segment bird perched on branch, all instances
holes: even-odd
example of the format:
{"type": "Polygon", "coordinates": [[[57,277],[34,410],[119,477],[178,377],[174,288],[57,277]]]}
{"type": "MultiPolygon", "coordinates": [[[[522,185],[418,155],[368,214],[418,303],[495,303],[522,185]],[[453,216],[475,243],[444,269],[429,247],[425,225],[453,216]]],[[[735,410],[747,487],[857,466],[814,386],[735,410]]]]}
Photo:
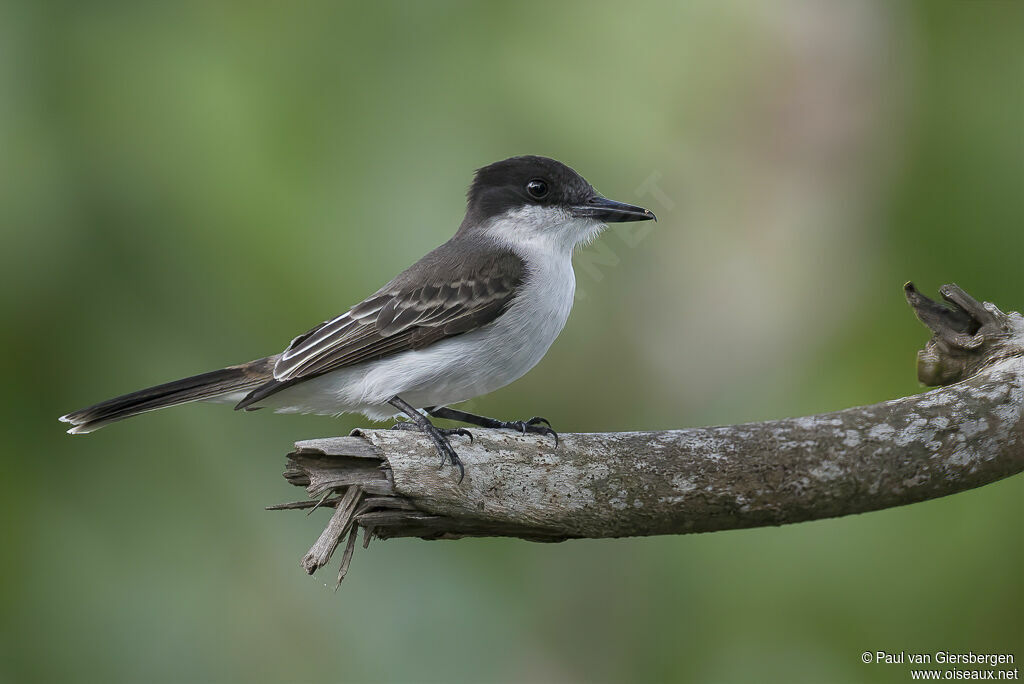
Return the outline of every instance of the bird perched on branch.
{"type": "Polygon", "coordinates": [[[279,412],[326,414],[359,413],[377,421],[404,414],[411,420],[395,427],[423,431],[443,458],[459,469],[461,479],[465,470],[448,436],[471,434],[463,428],[437,429],[427,415],[477,425],[557,436],[546,420],[502,421],[453,409],[448,406],[496,390],[519,378],[539,362],[566,323],[574,299],[575,279],[571,258],[575,247],[596,237],[607,223],[655,219],[649,210],[605,198],[572,169],[554,159],[520,155],[478,169],[468,193],[466,215],[455,235],[361,302],[294,339],[282,353],[130,393],[63,416],[71,434],[86,434],[116,421],[153,410],[199,400],[237,401],[236,409],[272,408],[279,412]]]}

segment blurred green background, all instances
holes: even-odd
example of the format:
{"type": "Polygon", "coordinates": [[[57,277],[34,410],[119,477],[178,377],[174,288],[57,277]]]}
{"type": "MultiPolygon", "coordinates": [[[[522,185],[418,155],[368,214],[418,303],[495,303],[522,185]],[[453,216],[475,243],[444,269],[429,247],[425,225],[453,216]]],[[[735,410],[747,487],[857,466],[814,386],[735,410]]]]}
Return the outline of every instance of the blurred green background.
{"type": "Polygon", "coordinates": [[[837,520],[699,536],[535,544],[514,540],[390,541],[358,553],[338,594],[297,564],[327,518],[261,509],[299,494],[279,476],[295,439],[344,434],[363,420],[236,413],[224,406],[194,405],[140,417],[82,439],[65,436],[56,416],[121,392],[279,351],[295,335],[357,301],[455,231],[472,169],[507,156],[532,152],[565,160],[609,196],[650,206],[661,222],[615,227],[577,258],[580,297],[565,331],[542,363],[520,382],[465,407],[500,417],[546,416],[562,431],[651,429],[746,421],[824,411],[918,392],[913,357],[928,336],[902,300],[901,284],[911,278],[927,293],[950,280],[1009,309],[1024,309],[1024,4],[1017,2],[865,2],[402,3],[0,2],[0,186],[5,442],[0,559],[0,681],[583,681],[810,682],[909,681],[908,667],[861,664],[864,650],[1024,652],[1024,479],[1019,477],[942,500],[837,520]]]}

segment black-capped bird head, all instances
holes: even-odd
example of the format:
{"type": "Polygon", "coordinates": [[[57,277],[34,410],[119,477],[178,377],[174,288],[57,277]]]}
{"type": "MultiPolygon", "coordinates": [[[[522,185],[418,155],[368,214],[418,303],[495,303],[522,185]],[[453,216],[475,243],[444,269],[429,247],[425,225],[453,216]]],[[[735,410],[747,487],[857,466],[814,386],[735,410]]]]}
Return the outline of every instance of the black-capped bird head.
{"type": "Polygon", "coordinates": [[[590,183],[570,167],[553,159],[539,156],[517,156],[493,163],[478,170],[467,194],[467,213],[459,232],[486,232],[496,236],[503,233],[510,241],[527,236],[522,233],[540,236],[546,233],[560,233],[574,244],[592,237],[604,224],[657,219],[652,212],[644,208],[606,198],[596,191],[590,183]]]}

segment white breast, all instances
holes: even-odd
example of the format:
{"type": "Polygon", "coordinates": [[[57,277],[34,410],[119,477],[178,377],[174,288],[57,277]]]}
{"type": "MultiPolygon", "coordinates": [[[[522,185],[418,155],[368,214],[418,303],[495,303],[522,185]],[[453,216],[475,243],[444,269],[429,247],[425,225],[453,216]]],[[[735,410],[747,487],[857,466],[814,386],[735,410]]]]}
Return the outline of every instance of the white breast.
{"type": "Polygon", "coordinates": [[[495,390],[521,377],[541,360],[566,324],[574,301],[575,279],[570,254],[557,254],[545,251],[538,251],[529,255],[523,254],[528,269],[522,286],[506,312],[494,323],[470,334],[452,339],[451,343],[465,342],[466,353],[474,359],[474,396],[495,390]]]}

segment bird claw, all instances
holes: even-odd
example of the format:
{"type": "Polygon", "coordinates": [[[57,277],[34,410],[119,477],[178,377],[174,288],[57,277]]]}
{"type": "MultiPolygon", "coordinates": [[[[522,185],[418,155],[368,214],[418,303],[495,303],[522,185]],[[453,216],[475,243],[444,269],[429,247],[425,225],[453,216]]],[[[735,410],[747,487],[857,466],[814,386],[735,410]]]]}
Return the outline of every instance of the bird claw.
{"type": "Polygon", "coordinates": [[[413,431],[425,433],[430,438],[441,458],[439,468],[443,468],[446,462],[450,462],[459,472],[459,484],[464,480],[465,471],[463,463],[448,440],[449,436],[455,435],[468,437],[473,444],[473,434],[465,428],[438,428],[431,425],[431,429],[423,429],[413,421],[403,421],[395,424],[389,429],[401,431],[413,431]]]}
{"type": "Polygon", "coordinates": [[[453,467],[457,468],[459,472],[459,481],[460,485],[464,478],[465,472],[463,463],[455,451],[448,442],[446,438],[442,436],[440,443],[435,440],[435,446],[441,455],[441,461],[438,468],[443,468],[446,461],[449,461],[453,467]]]}
{"type": "Polygon", "coordinates": [[[444,429],[440,430],[443,434],[448,435],[453,435],[464,436],[469,438],[471,444],[473,443],[474,439],[473,435],[468,429],[464,428],[452,428],[448,429],[444,429]]]}
{"type": "Polygon", "coordinates": [[[557,432],[553,430],[548,420],[542,417],[537,416],[525,421],[507,421],[501,427],[508,429],[514,429],[519,431],[525,435],[528,433],[544,435],[551,435],[554,439],[556,449],[559,443],[559,438],[557,432]]]}

